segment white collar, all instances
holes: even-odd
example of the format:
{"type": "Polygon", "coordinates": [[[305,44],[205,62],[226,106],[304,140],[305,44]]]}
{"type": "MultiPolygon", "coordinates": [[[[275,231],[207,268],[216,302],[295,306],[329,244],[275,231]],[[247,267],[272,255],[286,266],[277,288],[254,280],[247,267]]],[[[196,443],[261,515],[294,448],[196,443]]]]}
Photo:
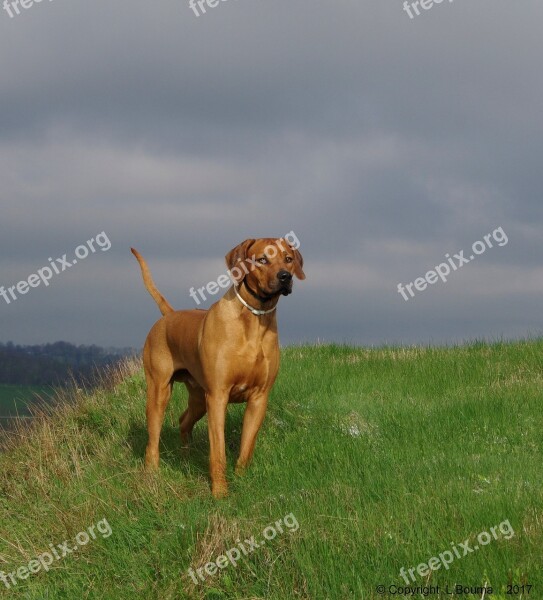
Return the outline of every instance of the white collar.
{"type": "Polygon", "coordinates": [[[253,314],[257,316],[268,314],[276,310],[277,304],[272,308],[268,310],[259,310],[252,307],[241,297],[237,290],[237,288],[234,284],[234,290],[237,297],[242,304],[253,314]]]}

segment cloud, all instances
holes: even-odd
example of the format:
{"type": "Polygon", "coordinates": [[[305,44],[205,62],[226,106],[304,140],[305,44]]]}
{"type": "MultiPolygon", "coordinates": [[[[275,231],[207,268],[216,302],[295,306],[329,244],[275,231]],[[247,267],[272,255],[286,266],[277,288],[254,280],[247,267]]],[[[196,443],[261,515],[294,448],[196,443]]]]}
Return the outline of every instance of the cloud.
{"type": "Polygon", "coordinates": [[[112,250],[81,265],[63,280],[0,309],[1,338],[24,342],[65,340],[139,346],[156,313],[142,286],[129,246],[140,248],[176,306],[191,306],[188,287],[213,279],[229,249],[247,237],[281,235],[293,229],[302,242],[308,278],[280,306],[286,341],[323,338],[356,342],[450,340],[479,335],[522,335],[540,327],[539,310],[542,206],[541,138],[542,79],[539,68],[541,3],[526,0],[520,10],[504,0],[444,3],[410,21],[399,2],[378,3],[242,0],[225,2],[196,19],[187,3],[71,2],[57,0],[36,5],[14,19],[0,14],[0,205],[0,285],[12,284],[104,229],[112,241],[112,250]],[[463,249],[500,225],[511,238],[507,247],[488,253],[448,283],[406,304],[396,293],[396,283],[411,281],[438,263],[446,253],[463,249]]]}

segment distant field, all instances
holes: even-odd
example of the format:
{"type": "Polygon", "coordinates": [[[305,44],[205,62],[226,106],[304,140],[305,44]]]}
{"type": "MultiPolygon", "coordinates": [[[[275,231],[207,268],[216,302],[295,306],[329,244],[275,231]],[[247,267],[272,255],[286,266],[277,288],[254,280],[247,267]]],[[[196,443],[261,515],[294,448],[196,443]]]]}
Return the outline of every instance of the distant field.
{"type": "Polygon", "coordinates": [[[0,425],[4,424],[9,419],[5,418],[17,415],[28,415],[29,413],[27,406],[29,402],[34,400],[38,394],[43,397],[49,397],[52,389],[48,386],[24,386],[0,384],[0,425]]]}
{"type": "Polygon", "coordinates": [[[156,476],[143,474],[142,464],[147,435],[145,425],[145,385],[142,371],[127,372],[123,382],[89,393],[82,391],[50,419],[38,422],[18,446],[0,454],[0,573],[23,572],[9,588],[0,581],[0,598],[37,600],[368,600],[403,597],[469,600],[541,600],[543,596],[542,550],[543,546],[543,340],[513,343],[475,344],[450,348],[351,348],[343,346],[289,347],[281,351],[282,364],[250,470],[241,478],[233,473],[241,433],[243,405],[230,406],[227,421],[227,462],[230,496],[217,502],[210,495],[206,418],[195,427],[193,448],[187,453],[180,452],[178,419],[186,404],[186,391],[179,385],[168,408],[161,441],[161,470],[156,476]],[[428,584],[440,588],[432,593],[396,591],[408,582],[412,588],[428,584]],[[44,553],[65,542],[74,550],[58,559],[44,553]],[[48,567],[28,575],[27,568],[39,554],[48,567]],[[235,549],[253,537],[259,545],[246,554],[235,549]],[[85,532],[100,522],[103,530],[91,540],[85,532]],[[282,532],[267,527],[284,519],[282,532]],[[486,584],[492,586],[492,594],[476,590],[486,584]],[[229,552],[235,563],[218,559],[229,552]]]}

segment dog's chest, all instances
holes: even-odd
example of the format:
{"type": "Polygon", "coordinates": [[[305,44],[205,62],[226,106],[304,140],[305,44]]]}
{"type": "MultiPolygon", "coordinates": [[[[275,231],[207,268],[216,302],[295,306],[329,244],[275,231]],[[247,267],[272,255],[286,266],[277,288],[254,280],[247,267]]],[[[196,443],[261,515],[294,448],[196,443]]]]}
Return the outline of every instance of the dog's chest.
{"type": "Polygon", "coordinates": [[[277,353],[263,347],[258,347],[243,353],[239,358],[238,367],[234,383],[231,394],[233,398],[243,398],[249,395],[253,392],[267,390],[272,386],[277,374],[278,364],[277,353]]]}

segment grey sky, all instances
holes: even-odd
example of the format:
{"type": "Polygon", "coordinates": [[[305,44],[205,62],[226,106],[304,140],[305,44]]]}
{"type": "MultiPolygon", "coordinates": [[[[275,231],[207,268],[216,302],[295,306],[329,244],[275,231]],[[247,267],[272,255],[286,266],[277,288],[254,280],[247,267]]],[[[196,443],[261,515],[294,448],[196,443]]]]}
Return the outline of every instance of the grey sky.
{"type": "Polygon", "coordinates": [[[0,296],[0,342],[37,343],[62,339],[70,342],[139,347],[159,312],[144,288],[129,246],[134,245],[147,259],[159,288],[176,308],[194,308],[188,288],[204,285],[224,271],[224,254],[247,237],[279,236],[293,229],[300,240],[307,278],[279,306],[279,329],[282,343],[316,340],[363,343],[455,342],[476,337],[514,337],[541,334],[543,189],[542,148],[543,75],[541,71],[543,6],[540,1],[456,0],[436,5],[411,21],[399,0],[337,1],[227,0],[196,19],[186,0],[162,2],[44,0],[12,19],[0,10],[0,285],[11,286],[104,230],[113,244],[109,252],[98,252],[8,305],[0,296]],[[505,229],[509,244],[490,249],[466,266],[405,302],[397,291],[398,283],[408,284],[460,250],[499,227],[505,229]]]}

